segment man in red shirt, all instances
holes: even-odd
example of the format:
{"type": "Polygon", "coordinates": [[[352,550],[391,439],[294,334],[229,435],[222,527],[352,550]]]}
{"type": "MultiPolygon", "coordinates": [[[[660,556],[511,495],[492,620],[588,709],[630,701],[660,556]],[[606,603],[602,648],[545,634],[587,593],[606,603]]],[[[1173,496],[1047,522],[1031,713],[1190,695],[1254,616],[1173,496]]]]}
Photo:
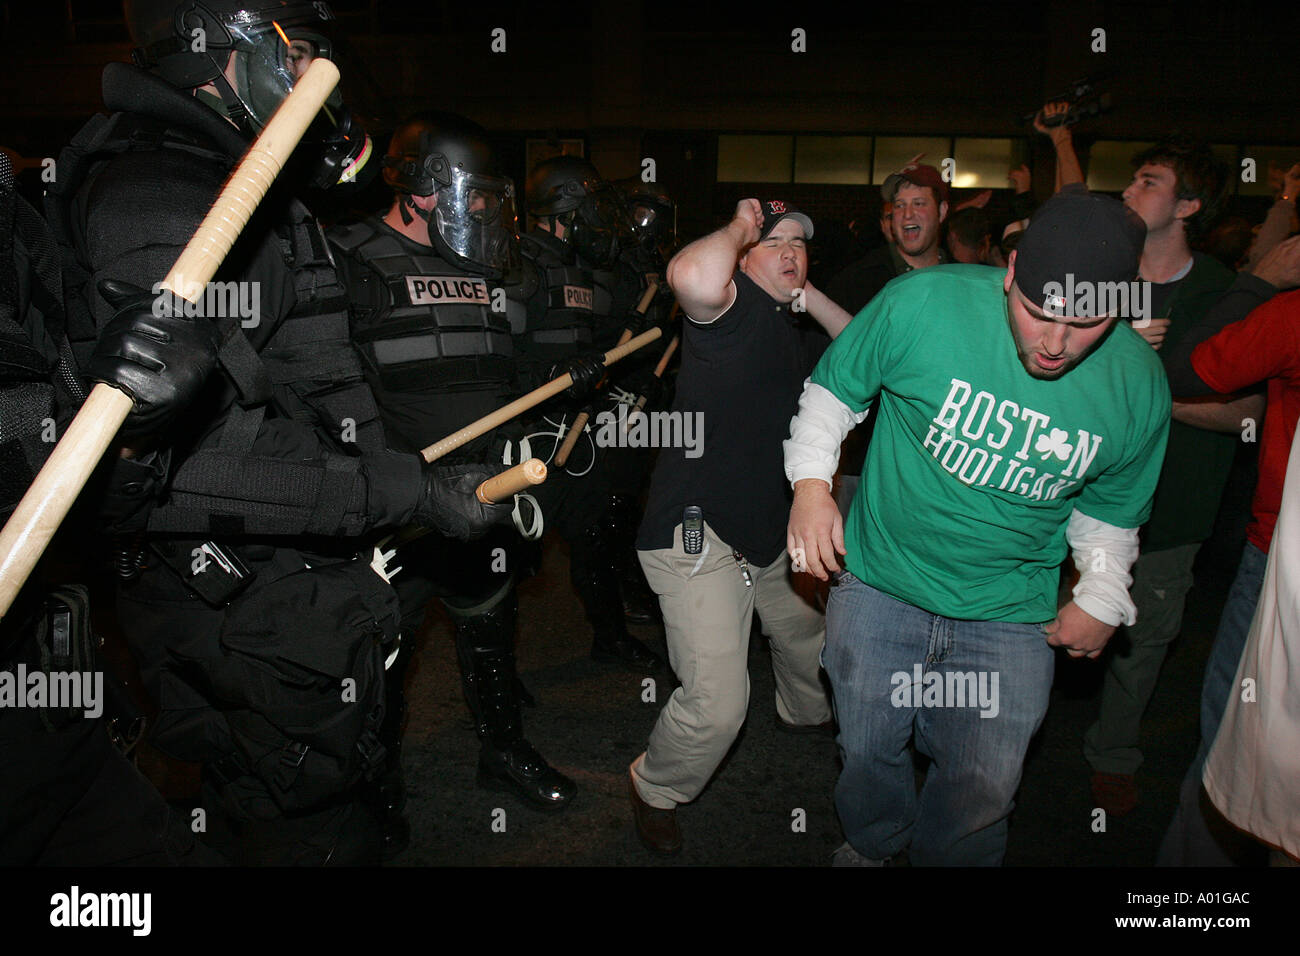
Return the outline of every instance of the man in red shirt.
{"type": "MultiPolygon", "coordinates": [[[[1261,590],[1274,527],[1278,516],[1289,454],[1300,413],[1300,294],[1300,290],[1274,297],[1196,346],[1188,361],[1170,374],[1171,389],[1177,397],[1236,392],[1262,381],[1267,381],[1267,413],[1262,430],[1258,481],[1252,504],[1253,519],[1247,530],[1247,543],[1227,600],[1207,665],[1201,700],[1201,744],[1183,782],[1178,810],[1163,840],[1157,860],[1159,865],[1231,865],[1239,860],[1241,838],[1229,827],[1205,816],[1200,798],[1202,770],[1220,725],[1261,590]]],[[[1280,288],[1300,284],[1300,236],[1278,246],[1273,257],[1281,268],[1269,280],[1280,288]]],[[[1195,405],[1175,401],[1174,416],[1195,405]]]]}

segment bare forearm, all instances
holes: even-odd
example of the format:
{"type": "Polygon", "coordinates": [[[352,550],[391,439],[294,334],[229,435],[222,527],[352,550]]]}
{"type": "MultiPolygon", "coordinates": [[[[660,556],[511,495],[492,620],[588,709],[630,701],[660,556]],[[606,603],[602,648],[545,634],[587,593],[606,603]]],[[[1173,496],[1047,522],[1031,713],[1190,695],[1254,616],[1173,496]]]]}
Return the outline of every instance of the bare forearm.
{"type": "Polygon", "coordinates": [[[697,320],[709,321],[726,308],[730,300],[729,285],[743,249],[757,238],[753,226],[737,218],[721,229],[689,244],[670,261],[667,271],[668,282],[686,314],[697,320]]]}
{"type": "Polygon", "coordinates": [[[807,281],[804,286],[804,305],[809,315],[834,339],[852,321],[852,316],[844,309],[807,281]]]}
{"type": "Polygon", "coordinates": [[[1226,400],[1219,396],[1207,396],[1199,400],[1173,402],[1172,416],[1175,421],[1210,431],[1237,434],[1247,427],[1245,422],[1252,421],[1258,424],[1264,412],[1266,398],[1259,394],[1250,394],[1239,398],[1226,400]]]}
{"type": "Polygon", "coordinates": [[[1058,188],[1065,185],[1084,182],[1084,177],[1069,131],[1053,136],[1053,143],[1057,158],[1058,188]]]}

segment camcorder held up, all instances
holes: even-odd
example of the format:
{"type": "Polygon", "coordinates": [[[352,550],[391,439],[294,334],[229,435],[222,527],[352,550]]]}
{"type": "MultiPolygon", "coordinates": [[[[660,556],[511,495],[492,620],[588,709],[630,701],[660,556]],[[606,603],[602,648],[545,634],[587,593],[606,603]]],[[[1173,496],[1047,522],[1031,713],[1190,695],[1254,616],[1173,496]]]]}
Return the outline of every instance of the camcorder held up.
{"type": "MultiPolygon", "coordinates": [[[[1043,118],[1043,124],[1049,128],[1062,125],[1071,126],[1086,118],[1094,117],[1109,111],[1112,106],[1111,93],[1099,91],[1099,85],[1104,77],[1100,74],[1093,74],[1070,83],[1064,92],[1045,98],[1044,102],[1049,103],[1064,101],[1070,104],[1069,108],[1065,113],[1043,118]]],[[[1021,121],[1026,124],[1031,124],[1041,111],[1041,108],[1022,115],[1021,121]]]]}

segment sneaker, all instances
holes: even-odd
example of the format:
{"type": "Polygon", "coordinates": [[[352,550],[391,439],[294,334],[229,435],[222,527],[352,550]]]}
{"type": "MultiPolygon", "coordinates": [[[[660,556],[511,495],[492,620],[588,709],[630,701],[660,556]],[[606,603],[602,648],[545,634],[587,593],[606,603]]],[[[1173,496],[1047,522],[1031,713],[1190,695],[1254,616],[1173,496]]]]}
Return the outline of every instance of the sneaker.
{"type": "Polygon", "coordinates": [[[1095,805],[1103,809],[1110,816],[1121,817],[1131,812],[1138,804],[1138,790],[1135,783],[1135,776],[1131,774],[1120,774],[1096,772],[1092,775],[1090,783],[1095,805]]]}

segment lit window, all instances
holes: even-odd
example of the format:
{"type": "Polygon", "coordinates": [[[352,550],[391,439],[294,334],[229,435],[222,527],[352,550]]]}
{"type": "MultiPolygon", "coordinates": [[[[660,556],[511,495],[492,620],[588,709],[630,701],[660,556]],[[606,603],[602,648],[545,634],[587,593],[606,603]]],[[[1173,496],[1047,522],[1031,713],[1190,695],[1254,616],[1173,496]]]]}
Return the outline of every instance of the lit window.
{"type": "Polygon", "coordinates": [[[819,183],[870,185],[872,137],[868,136],[831,136],[799,135],[796,141],[795,168],[795,181],[801,183],[819,183]]]}
{"type": "Polygon", "coordinates": [[[954,146],[955,171],[951,185],[956,188],[999,189],[1009,188],[1008,171],[1023,161],[1016,149],[1015,141],[1008,138],[956,138],[954,146]]]}

